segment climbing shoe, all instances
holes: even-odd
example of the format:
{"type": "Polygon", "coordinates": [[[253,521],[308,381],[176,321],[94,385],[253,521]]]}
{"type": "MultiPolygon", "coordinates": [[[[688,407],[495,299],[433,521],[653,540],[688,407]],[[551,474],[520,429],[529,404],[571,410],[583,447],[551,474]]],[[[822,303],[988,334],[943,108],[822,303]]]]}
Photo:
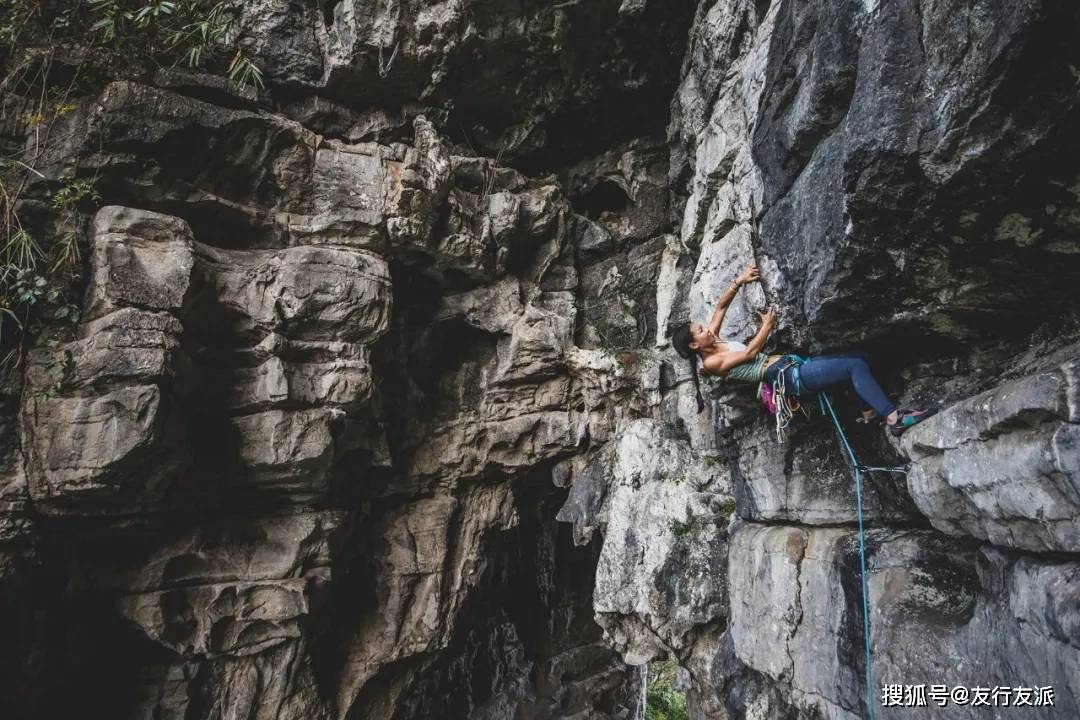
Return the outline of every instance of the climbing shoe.
{"type": "Polygon", "coordinates": [[[897,422],[892,425],[888,425],[889,432],[895,437],[899,437],[909,428],[921,422],[936,413],[935,409],[920,411],[914,411],[902,410],[898,412],[897,422]]]}

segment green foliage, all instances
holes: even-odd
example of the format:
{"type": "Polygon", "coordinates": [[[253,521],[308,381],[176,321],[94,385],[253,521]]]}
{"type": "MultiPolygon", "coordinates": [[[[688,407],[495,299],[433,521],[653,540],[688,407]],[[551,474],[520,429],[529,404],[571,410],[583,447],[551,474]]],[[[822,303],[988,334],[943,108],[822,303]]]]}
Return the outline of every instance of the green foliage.
{"type": "Polygon", "coordinates": [[[235,17],[232,4],[224,2],[209,3],[199,0],[176,1],[172,0],[150,0],[138,8],[123,0],[87,0],[94,19],[90,28],[100,41],[118,53],[151,58],[172,59],[174,64],[182,63],[192,68],[199,67],[208,55],[219,55],[216,59],[228,77],[239,84],[260,89],[264,87],[261,69],[239,49],[236,42],[235,17]],[[230,53],[231,58],[226,65],[225,59],[230,53]]]}
{"type": "Polygon", "coordinates": [[[671,532],[677,537],[682,537],[688,534],[692,528],[692,523],[684,523],[674,519],[671,523],[671,532]]]}
{"type": "Polygon", "coordinates": [[[259,89],[264,87],[261,71],[253,61],[238,51],[230,65],[228,71],[229,78],[239,84],[247,86],[253,86],[259,89]]]}
{"type": "Polygon", "coordinates": [[[650,663],[647,676],[646,703],[646,720],[688,720],[689,716],[685,695],[673,687],[676,665],[672,660],[650,663]]]}
{"type": "Polygon", "coordinates": [[[39,392],[39,396],[47,398],[55,396],[59,391],[68,373],[74,365],[74,361],[71,352],[60,347],[60,342],[51,338],[43,344],[51,351],[45,361],[44,372],[48,380],[43,390],[39,392]]]}
{"type": "Polygon", "coordinates": [[[199,65],[204,50],[215,45],[227,43],[233,19],[226,11],[224,3],[217,3],[204,15],[191,17],[189,22],[180,24],[169,31],[166,41],[170,47],[183,49],[181,57],[189,67],[195,67],[199,65]]]}
{"type": "Polygon", "coordinates": [[[92,31],[101,32],[106,40],[114,41],[121,37],[129,28],[146,29],[162,19],[175,13],[177,3],[166,0],[149,0],[140,9],[127,9],[129,4],[111,0],[87,0],[91,9],[101,17],[90,27],[92,31]]]}
{"type": "Polygon", "coordinates": [[[52,195],[52,206],[59,210],[71,211],[75,209],[79,202],[87,198],[95,200],[101,200],[94,186],[94,181],[89,179],[75,179],[66,181],[58,191],[52,195]]]}
{"type": "Polygon", "coordinates": [[[6,281],[15,274],[36,268],[38,260],[44,258],[44,254],[40,247],[28,231],[20,227],[9,234],[3,253],[3,266],[0,270],[0,279],[6,281]]]}
{"type": "Polygon", "coordinates": [[[34,274],[29,270],[17,270],[13,286],[16,302],[28,306],[36,305],[40,301],[49,293],[48,281],[45,277],[34,274]]]}
{"type": "MultiPolygon", "coordinates": [[[[52,206],[58,213],[59,225],[70,227],[52,247],[53,259],[47,265],[41,262],[47,255],[28,231],[21,227],[16,216],[5,206],[5,220],[16,225],[10,231],[0,259],[0,318],[9,320],[17,330],[15,347],[7,349],[0,360],[0,367],[7,369],[19,359],[27,335],[37,333],[43,321],[48,320],[76,324],[80,315],[79,307],[66,296],[69,276],[78,272],[80,255],[76,230],[79,203],[99,202],[100,198],[91,179],[74,179],[64,182],[52,196],[52,206]]],[[[6,337],[0,324],[0,339],[10,346],[12,338],[9,333],[6,337]]]]}
{"type": "Polygon", "coordinates": [[[54,144],[71,134],[61,122],[98,94],[105,83],[117,78],[147,76],[164,66],[180,64],[222,74],[237,84],[262,89],[262,70],[242,51],[236,19],[242,6],[238,1],[188,0],[82,0],[58,3],[42,0],[0,0],[0,96],[4,97],[5,115],[19,122],[25,138],[0,139],[4,146],[0,155],[0,368],[17,366],[29,341],[48,321],[77,322],[78,306],[67,296],[75,294],[82,262],[78,231],[85,215],[101,200],[91,178],[61,180],[46,175],[55,157],[54,144]],[[29,200],[40,208],[46,189],[59,187],[50,195],[54,218],[38,220],[34,227],[25,226],[19,214],[29,200]]]}
{"type": "Polygon", "coordinates": [[[721,517],[725,519],[730,518],[736,508],[736,501],[732,498],[725,498],[721,504],[721,517]]]}
{"type": "MultiPolygon", "coordinates": [[[[36,98],[35,88],[47,90],[50,83],[48,75],[55,59],[76,70],[77,79],[63,73],[76,85],[93,77],[99,82],[118,77],[143,75],[166,65],[182,64],[224,74],[237,83],[259,88],[263,85],[261,69],[241,51],[236,19],[242,3],[201,0],[83,0],[79,2],[53,3],[40,0],[0,0],[0,56],[4,57],[0,90],[36,98]]],[[[23,116],[33,124],[49,122],[51,114],[43,106],[23,116]]]]}
{"type": "Polygon", "coordinates": [[[52,206],[61,212],[61,219],[70,229],[62,235],[56,245],[55,258],[51,271],[77,267],[81,257],[77,235],[74,228],[77,221],[79,204],[85,201],[96,203],[100,202],[101,198],[94,186],[94,181],[87,179],[74,179],[66,182],[52,197],[52,206]]]}
{"type": "Polygon", "coordinates": [[[81,258],[81,254],[78,244],[78,236],[73,230],[64,234],[57,243],[56,248],[56,258],[50,269],[55,272],[65,267],[76,267],[81,258]]]}

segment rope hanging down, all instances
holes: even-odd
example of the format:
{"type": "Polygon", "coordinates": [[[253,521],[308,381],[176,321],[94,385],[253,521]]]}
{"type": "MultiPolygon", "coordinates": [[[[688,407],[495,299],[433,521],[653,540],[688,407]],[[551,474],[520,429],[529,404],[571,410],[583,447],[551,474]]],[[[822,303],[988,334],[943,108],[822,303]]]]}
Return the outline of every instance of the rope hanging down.
{"type": "MultiPolygon", "coordinates": [[[[818,396],[823,416],[828,410],[851,464],[855,480],[858,524],[865,655],[866,697],[868,720],[874,720],[874,703],[871,642],[865,549],[865,537],[862,506],[861,477],[863,472],[883,472],[895,474],[907,474],[906,466],[868,466],[860,464],[851,446],[826,393],[822,391],[818,396]]],[[[770,398],[774,405],[772,409],[776,420],[776,433],[778,442],[784,442],[789,424],[798,410],[806,411],[797,400],[788,397],[789,388],[785,387],[784,371],[788,364],[802,365],[806,359],[795,355],[789,355],[786,364],[781,369],[771,388],[770,398]]],[[[756,207],[751,193],[750,207],[751,252],[756,256],[759,244],[756,207]]],[[[762,281],[762,289],[768,302],[770,293],[762,281]]],[[[794,390],[797,398],[801,389],[797,380],[794,390]]],[[[760,398],[766,384],[762,383],[759,387],[760,398]]]]}
{"type": "MultiPolygon", "coordinates": [[[[871,642],[868,601],[867,576],[865,556],[865,537],[863,521],[861,486],[861,471],[872,469],[860,465],[826,393],[821,391],[819,398],[823,415],[826,407],[836,427],[837,432],[850,459],[854,473],[856,490],[860,561],[864,632],[867,703],[868,719],[873,720],[874,715],[871,642]]],[[[890,471],[894,470],[886,468],[873,468],[890,471]]]]}

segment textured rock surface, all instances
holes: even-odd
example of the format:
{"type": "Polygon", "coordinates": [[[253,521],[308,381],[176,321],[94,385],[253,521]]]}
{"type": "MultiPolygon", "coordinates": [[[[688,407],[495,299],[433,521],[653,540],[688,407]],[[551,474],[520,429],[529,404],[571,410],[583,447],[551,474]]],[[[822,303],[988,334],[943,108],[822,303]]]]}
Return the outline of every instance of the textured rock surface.
{"type": "MultiPolygon", "coordinates": [[[[746,262],[757,259],[763,281],[741,291],[722,333],[745,341],[766,301],[781,313],[774,348],[806,354],[863,347],[888,392],[903,405],[941,404],[943,411],[895,444],[876,428],[856,427],[850,392],[831,393],[860,459],[870,464],[911,464],[907,474],[863,474],[873,671],[876,683],[1055,687],[1055,707],[1023,708],[1026,717],[1075,717],[1080,707],[1078,357],[1080,349],[1079,9],[1066,2],[779,1],[340,2],[241,4],[241,43],[268,80],[263,93],[184,71],[113,82],[64,118],[25,195],[23,212],[40,238],[56,231],[51,195],[64,177],[92,178],[102,206],[78,218],[85,284],[79,324],[52,323],[0,387],[0,701],[11,717],[339,719],[642,720],[646,661],[667,656],[678,661],[694,720],[798,720],[866,717],[856,492],[830,425],[811,410],[780,447],[750,388],[703,379],[708,407],[698,415],[688,368],[666,345],[671,327],[702,319],[746,262]]],[[[937,709],[884,707],[875,691],[875,717],[930,717],[937,709]]],[[[949,705],[941,717],[989,717],[982,707],[949,705]]],[[[5,118],[4,148],[23,141],[5,118]]]]}
{"type": "Polygon", "coordinates": [[[1055,371],[1024,377],[958,403],[903,436],[903,445],[915,462],[908,478],[910,493],[924,514],[942,532],[981,538],[998,545],[1032,551],[1080,552],[1080,411],[1076,389],[1080,383],[1080,361],[1073,360],[1055,371]]]}
{"type": "MultiPolygon", "coordinates": [[[[593,608],[607,638],[632,663],[640,663],[657,654],[686,646],[688,631],[722,617],[725,610],[726,524],[733,507],[728,476],[717,464],[695,456],[685,441],[671,436],[670,430],[655,421],[639,420],[628,424],[616,440],[608,466],[601,469],[610,478],[599,506],[589,498],[580,504],[596,511],[572,518],[579,530],[596,525],[603,527],[604,541],[597,571],[593,608]]],[[[574,508],[581,494],[594,492],[588,480],[575,483],[567,508],[574,508]]]]}
{"type": "MultiPolygon", "coordinates": [[[[962,685],[968,687],[1053,685],[1057,702],[1050,716],[1066,717],[1076,712],[1076,667],[1080,659],[1074,630],[1077,618],[1070,601],[1080,589],[1077,562],[1045,562],[965,540],[949,542],[929,531],[874,530],[869,533],[868,567],[875,677],[879,683],[962,685]]],[[[814,529],[746,524],[733,535],[730,554],[731,632],[737,657],[751,667],[788,687],[798,706],[817,709],[823,717],[859,718],[864,691],[860,591],[856,575],[859,561],[857,537],[848,529],[814,529]]],[[[942,708],[883,708],[884,717],[931,716],[942,708]]],[[[986,707],[952,705],[950,717],[981,717],[986,707]]]]}
{"type": "Polygon", "coordinates": [[[184,221],[162,215],[108,206],[96,215],[93,231],[93,273],[79,338],[55,348],[46,345],[31,354],[26,375],[21,425],[29,493],[38,509],[59,514],[104,513],[140,515],[157,510],[190,461],[183,416],[175,395],[176,367],[181,363],[179,341],[182,329],[178,316],[188,291],[194,258],[191,234],[184,221]]]}
{"type": "MultiPolygon", "coordinates": [[[[745,341],[755,329],[753,310],[768,300],[781,312],[775,348],[808,354],[862,347],[877,375],[900,404],[941,404],[946,410],[896,444],[850,422],[858,410],[848,391],[831,393],[859,457],[870,465],[910,464],[909,474],[863,474],[877,717],[930,716],[927,709],[882,707],[880,684],[1054,686],[1058,703],[1029,710],[1040,717],[1071,717],[1080,665],[1065,608],[1075,594],[1075,381],[1077,297],[1076,179],[1080,153],[1067,126],[1076,120],[1075,49],[1063,29],[1080,27],[1077,11],[1064,3],[1019,3],[1004,14],[984,2],[960,8],[934,3],[700,2],[669,128],[673,214],[679,244],[663,261],[657,284],[659,322],[703,321],[738,270],[753,258],[762,269],[762,284],[743,290],[725,319],[724,334],[745,341]]],[[[671,388],[653,417],[684,430],[692,458],[705,453],[729,469],[736,509],[725,571],[727,609],[696,617],[701,600],[689,594],[660,614],[642,602],[614,640],[629,662],[673,655],[687,672],[693,718],[850,718],[867,716],[855,489],[828,421],[798,418],[786,446],[778,447],[748,389],[710,382],[708,413],[694,414],[685,364],[675,360],[664,378],[671,388]],[[676,643],[659,641],[656,616],[697,619],[676,643]]],[[[623,530],[607,525],[602,561],[612,546],[623,549],[622,569],[632,574],[593,601],[601,624],[628,587],[649,587],[654,573],[626,543],[623,530]]],[[[563,513],[589,535],[582,508],[600,508],[624,482],[616,464],[610,472],[583,472],[563,513]]],[[[947,716],[975,717],[986,708],[949,705],[947,716]]],[[[648,552],[674,555],[677,544],[660,537],[648,552]]],[[[648,483],[635,492],[652,498],[648,483]]]]}
{"type": "MultiPolygon", "coordinates": [[[[623,356],[575,343],[579,276],[572,227],[589,219],[574,214],[555,175],[537,180],[487,158],[461,155],[424,116],[390,144],[326,139],[297,122],[249,104],[219,104],[171,85],[110,84],[60,162],[95,175],[105,204],[90,222],[87,285],[81,321],[31,351],[22,382],[21,401],[5,405],[8,439],[14,441],[4,484],[4,592],[13,659],[29,652],[30,663],[5,665],[4,704],[27,718],[65,714],[84,706],[94,713],[141,717],[256,717],[261,718],[576,717],[641,718],[644,676],[605,645],[592,615],[591,592],[599,548],[576,548],[569,528],[555,523],[570,465],[622,422],[657,402],[660,364],[655,357],[623,356]],[[107,643],[124,663],[108,680],[93,666],[95,648],[107,643]]],[[[649,241],[664,202],[655,172],[648,191],[661,208],[623,218],[618,248],[649,241]]],[[[595,161],[646,185],[633,148],[595,161]]],[[[575,166],[575,189],[588,193],[590,165],[575,166]]],[[[646,281],[631,287],[636,303],[652,291],[646,281]]]]}

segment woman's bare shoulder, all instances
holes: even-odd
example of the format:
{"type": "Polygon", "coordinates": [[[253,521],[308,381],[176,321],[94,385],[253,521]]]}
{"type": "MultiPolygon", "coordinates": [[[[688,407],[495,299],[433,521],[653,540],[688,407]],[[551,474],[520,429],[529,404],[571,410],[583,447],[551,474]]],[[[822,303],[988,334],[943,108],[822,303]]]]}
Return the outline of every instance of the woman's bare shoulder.
{"type": "Polygon", "coordinates": [[[725,374],[725,370],[721,370],[724,358],[731,354],[728,352],[722,353],[715,353],[702,360],[702,365],[703,369],[707,374],[721,377],[725,374]]]}

